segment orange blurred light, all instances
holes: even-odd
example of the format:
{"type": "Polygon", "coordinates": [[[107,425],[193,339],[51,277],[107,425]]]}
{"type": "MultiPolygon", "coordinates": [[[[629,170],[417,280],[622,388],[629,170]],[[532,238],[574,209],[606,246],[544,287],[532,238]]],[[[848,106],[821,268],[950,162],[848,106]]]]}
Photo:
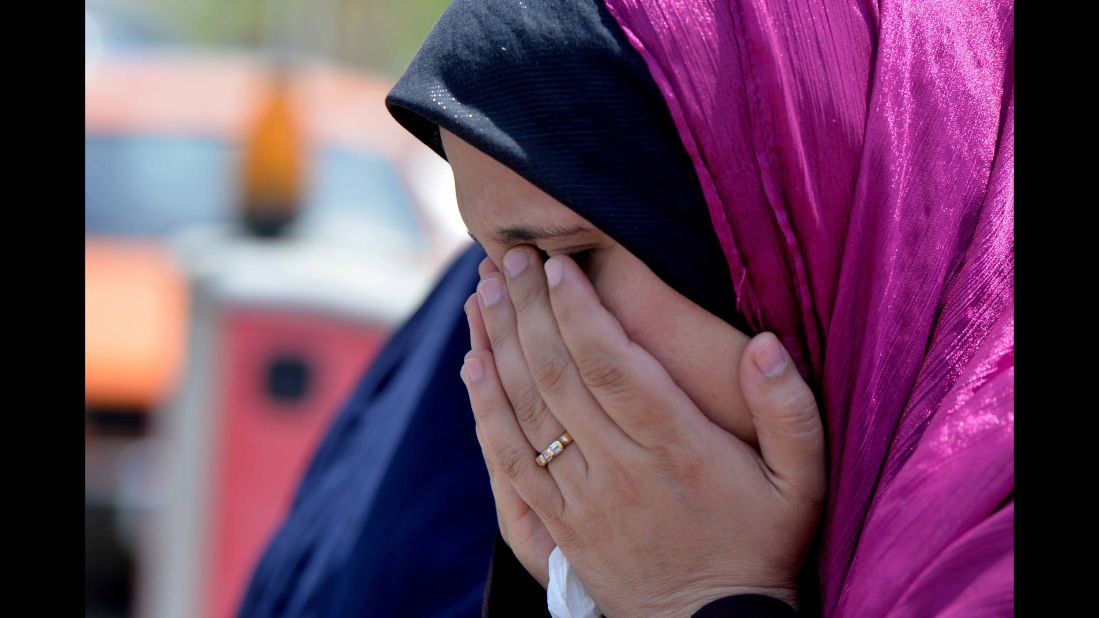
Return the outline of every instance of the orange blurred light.
{"type": "Polygon", "coordinates": [[[289,77],[278,73],[272,81],[267,97],[258,113],[256,122],[246,140],[244,156],[244,189],[243,203],[245,220],[284,223],[291,219],[300,206],[301,193],[304,182],[304,149],[303,137],[291,98],[289,77]]]}
{"type": "Polygon", "coordinates": [[[147,410],[160,405],[168,394],[181,367],[186,335],[187,292],[182,275],[176,270],[165,251],[151,244],[113,240],[108,242],[85,239],[85,398],[87,406],[115,406],[147,410]]]}

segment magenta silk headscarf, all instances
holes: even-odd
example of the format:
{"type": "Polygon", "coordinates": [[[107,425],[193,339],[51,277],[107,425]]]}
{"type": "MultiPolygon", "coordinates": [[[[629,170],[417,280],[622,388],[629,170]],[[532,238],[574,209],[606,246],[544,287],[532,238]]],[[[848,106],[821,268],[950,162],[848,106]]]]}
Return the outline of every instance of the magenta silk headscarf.
{"type": "Polygon", "coordinates": [[[1013,0],[604,0],[647,64],[666,100],[701,181],[743,311],[754,328],[776,332],[818,393],[828,435],[829,498],[824,516],[819,569],[823,613],[828,616],[1010,615],[1013,609],[1013,0]]]}

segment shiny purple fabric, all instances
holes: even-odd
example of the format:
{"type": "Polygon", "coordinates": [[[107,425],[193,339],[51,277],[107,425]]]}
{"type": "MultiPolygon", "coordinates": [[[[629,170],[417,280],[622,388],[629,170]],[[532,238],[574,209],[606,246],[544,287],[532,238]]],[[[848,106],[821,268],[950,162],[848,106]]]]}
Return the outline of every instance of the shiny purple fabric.
{"type": "Polygon", "coordinates": [[[1010,615],[1013,603],[1013,283],[1013,0],[604,0],[660,86],[700,177],[742,310],[754,328],[776,332],[818,392],[828,434],[829,497],[824,519],[819,569],[823,614],[849,616],[1010,615]]]}

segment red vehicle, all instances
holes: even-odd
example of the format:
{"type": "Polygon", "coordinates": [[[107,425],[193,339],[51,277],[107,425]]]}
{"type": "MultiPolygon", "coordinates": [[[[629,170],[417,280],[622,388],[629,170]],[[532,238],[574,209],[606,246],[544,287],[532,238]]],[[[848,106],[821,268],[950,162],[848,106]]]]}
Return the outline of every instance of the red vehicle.
{"type": "MultiPolygon", "coordinates": [[[[444,261],[465,242],[455,213],[446,168],[393,122],[382,104],[388,81],[314,61],[296,61],[282,79],[275,79],[265,58],[238,52],[167,51],[100,57],[86,69],[85,210],[86,508],[113,511],[115,524],[130,522],[135,509],[148,525],[121,528],[139,558],[137,613],[160,616],[231,616],[259,552],[281,518],[315,443],[394,323],[415,307],[444,261]],[[292,212],[276,237],[258,238],[242,223],[274,202],[257,194],[270,187],[285,193],[292,212]]],[[[112,530],[87,530],[92,535],[114,534],[112,530]]]]}

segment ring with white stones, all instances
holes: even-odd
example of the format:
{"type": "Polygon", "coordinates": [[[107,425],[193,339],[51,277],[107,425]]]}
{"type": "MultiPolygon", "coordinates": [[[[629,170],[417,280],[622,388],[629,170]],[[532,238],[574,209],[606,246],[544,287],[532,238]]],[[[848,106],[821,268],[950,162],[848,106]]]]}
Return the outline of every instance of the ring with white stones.
{"type": "Polygon", "coordinates": [[[561,453],[573,440],[566,430],[558,439],[553,442],[534,459],[540,467],[544,467],[561,453]]]}

